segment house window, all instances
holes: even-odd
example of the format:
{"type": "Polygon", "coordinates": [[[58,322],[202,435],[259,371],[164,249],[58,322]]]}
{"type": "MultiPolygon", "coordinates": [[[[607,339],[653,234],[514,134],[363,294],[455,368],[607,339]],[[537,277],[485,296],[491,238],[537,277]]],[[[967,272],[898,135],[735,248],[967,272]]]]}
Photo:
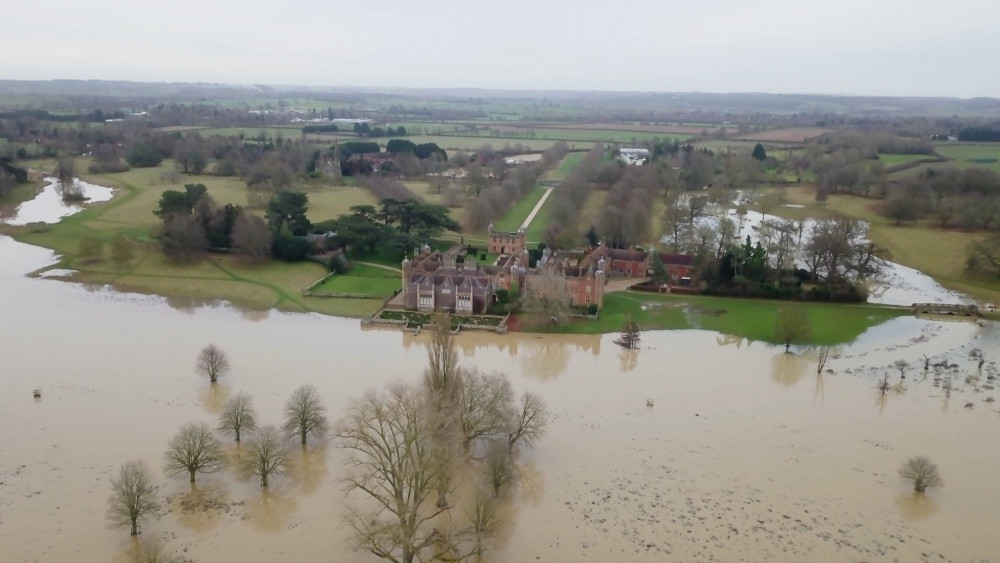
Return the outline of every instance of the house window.
{"type": "Polygon", "coordinates": [[[591,302],[591,296],[589,295],[588,294],[585,298],[585,302],[586,304],[590,304],[591,302]]]}
{"type": "Polygon", "coordinates": [[[464,309],[471,308],[472,305],[470,296],[458,296],[458,307],[464,309]]]}
{"type": "Polygon", "coordinates": [[[433,296],[424,294],[419,296],[419,305],[422,307],[429,307],[433,306],[433,296]]]}
{"type": "MultiPolygon", "coordinates": [[[[589,285],[587,286],[586,287],[586,292],[589,293],[591,292],[592,288],[593,287],[589,285]]],[[[588,298],[589,300],[589,297],[588,298]]]]}

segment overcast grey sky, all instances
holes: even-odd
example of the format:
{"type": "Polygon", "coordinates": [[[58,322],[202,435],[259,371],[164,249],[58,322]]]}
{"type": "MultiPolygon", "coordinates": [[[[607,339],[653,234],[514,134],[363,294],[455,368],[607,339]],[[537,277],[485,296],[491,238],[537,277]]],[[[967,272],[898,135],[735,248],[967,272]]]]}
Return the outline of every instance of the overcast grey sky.
{"type": "Polygon", "coordinates": [[[1000,96],[1000,2],[965,0],[941,2],[893,0],[703,0],[677,1],[509,0],[494,2],[442,0],[297,0],[289,2],[194,0],[32,0],[5,3],[0,45],[0,78],[23,79],[69,78],[276,84],[670,91],[812,93],[941,96],[1000,96]]]}

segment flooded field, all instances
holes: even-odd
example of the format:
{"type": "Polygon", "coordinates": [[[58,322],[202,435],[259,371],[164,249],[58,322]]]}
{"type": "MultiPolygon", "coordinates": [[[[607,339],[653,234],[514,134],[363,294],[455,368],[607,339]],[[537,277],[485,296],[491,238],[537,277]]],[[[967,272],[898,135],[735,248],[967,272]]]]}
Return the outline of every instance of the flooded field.
{"type": "MultiPolygon", "coordinates": [[[[786,356],[776,347],[701,331],[644,333],[640,351],[627,354],[611,342],[616,337],[460,334],[461,363],[509,373],[516,390],[539,392],[554,413],[548,434],[521,464],[510,528],[487,559],[491,561],[989,561],[1000,552],[997,475],[1000,470],[1000,424],[991,381],[1000,353],[998,325],[904,317],[872,329],[853,344],[834,351],[823,373],[817,374],[814,350],[786,356]],[[924,454],[939,465],[946,485],[919,498],[895,473],[906,458],[924,454]],[[890,364],[900,358],[914,365],[902,383],[890,364]],[[874,384],[887,372],[893,388],[883,397],[874,384]],[[972,349],[980,349],[987,360],[980,373],[972,349]],[[941,388],[942,380],[954,384],[950,399],[941,388]],[[938,366],[923,372],[923,355],[938,366]]],[[[255,482],[228,471],[199,477],[198,496],[209,509],[191,511],[187,479],[166,479],[161,468],[166,441],[186,422],[214,422],[223,401],[238,390],[252,394],[262,423],[278,423],[284,400],[301,384],[315,384],[335,419],[352,398],[393,381],[417,381],[426,362],[426,335],[360,330],[357,321],[312,315],[240,311],[224,305],[204,306],[24,276],[52,262],[51,252],[0,237],[0,366],[0,552],[4,561],[114,561],[131,545],[127,530],[109,528],[104,517],[110,476],[123,460],[141,458],[153,471],[165,509],[143,526],[143,537],[160,538],[170,553],[192,561],[374,561],[373,556],[351,552],[342,525],[342,452],[333,446],[294,455],[292,469],[264,493],[255,482]],[[214,392],[193,370],[196,353],[211,341],[228,352],[234,368],[214,392]]]]}
{"type": "Polygon", "coordinates": [[[73,189],[81,193],[85,199],[81,201],[63,201],[59,180],[53,177],[45,177],[46,184],[36,197],[23,203],[5,208],[0,208],[0,222],[12,225],[25,225],[36,222],[53,223],[62,218],[82,211],[87,204],[103,202],[111,199],[114,193],[114,189],[88,183],[75,178],[73,189]]]}

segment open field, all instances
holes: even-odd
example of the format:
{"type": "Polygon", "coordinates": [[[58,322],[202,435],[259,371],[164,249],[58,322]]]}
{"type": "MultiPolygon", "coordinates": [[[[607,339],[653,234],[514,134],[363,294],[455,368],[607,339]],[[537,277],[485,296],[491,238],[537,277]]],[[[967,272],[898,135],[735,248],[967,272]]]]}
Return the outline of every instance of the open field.
{"type": "Polygon", "coordinates": [[[544,127],[549,129],[584,130],[600,131],[607,130],[660,134],[662,136],[671,134],[693,136],[699,135],[706,129],[715,130],[719,128],[719,124],[708,124],[701,126],[670,124],[609,123],[563,123],[558,122],[552,123],[526,124],[522,127],[544,127]]]}
{"type": "Polygon", "coordinates": [[[954,160],[953,165],[959,168],[978,167],[986,168],[1000,173],[1000,143],[988,144],[958,144],[948,143],[946,144],[938,144],[936,148],[939,154],[954,160]],[[980,159],[993,160],[993,162],[974,162],[973,159],[980,159]]]}
{"type": "Polygon", "coordinates": [[[378,200],[368,189],[357,186],[324,186],[320,187],[310,187],[302,190],[308,195],[308,216],[311,221],[318,222],[350,213],[350,207],[357,205],[378,205],[378,200]]]}
{"type": "MultiPolygon", "coordinates": [[[[503,132],[514,132],[522,135],[533,133],[535,139],[578,141],[590,141],[608,143],[616,143],[645,142],[657,138],[661,140],[672,140],[685,141],[693,136],[689,134],[647,132],[627,130],[591,129],[561,128],[545,128],[495,126],[491,129],[503,132]]],[[[490,136],[490,131],[485,131],[480,136],[490,136]]],[[[507,138],[501,133],[500,138],[507,138]]]]}
{"type": "Polygon", "coordinates": [[[806,206],[800,209],[780,208],[777,212],[783,215],[799,214],[821,218],[838,216],[858,218],[870,223],[869,237],[872,241],[888,250],[893,261],[928,274],[944,286],[995,303],[1000,302],[1000,280],[986,276],[972,276],[965,270],[966,248],[971,241],[988,235],[981,233],[939,229],[932,219],[898,227],[892,222],[878,214],[877,209],[882,201],[843,195],[832,195],[824,206],[814,202],[814,190],[810,188],[788,189],[789,202],[806,206]]]}
{"type": "Polygon", "coordinates": [[[268,138],[280,135],[286,138],[298,138],[303,136],[302,128],[289,126],[260,126],[258,127],[226,127],[198,129],[197,132],[203,137],[208,137],[213,135],[228,136],[238,136],[253,137],[258,136],[262,130],[268,138]]]}
{"type": "Polygon", "coordinates": [[[879,154],[879,161],[881,162],[887,167],[895,166],[926,159],[937,158],[933,155],[919,154],[879,154]]]}
{"type": "Polygon", "coordinates": [[[812,325],[811,344],[838,344],[850,342],[869,328],[896,317],[909,314],[909,310],[876,306],[817,303],[792,303],[777,301],[698,296],[666,295],[630,291],[605,294],[604,308],[596,321],[586,320],[572,321],[564,332],[587,334],[609,333],[619,330],[629,315],[644,329],[696,329],[709,330],[759,341],[776,343],[775,332],[778,310],[787,307],[799,307],[806,311],[812,325]]]}
{"type": "MultiPolygon", "coordinates": [[[[484,136],[477,137],[455,136],[449,135],[443,136],[423,135],[421,136],[408,136],[407,139],[417,144],[433,142],[448,151],[460,150],[465,151],[474,151],[487,144],[496,149],[500,149],[507,145],[521,145],[533,150],[545,151],[558,141],[542,139],[507,138],[484,136]]],[[[568,143],[570,150],[589,150],[595,143],[591,141],[574,141],[568,143]]],[[[388,139],[379,139],[380,144],[388,139]]]]}
{"type": "Polygon", "coordinates": [[[562,181],[574,167],[581,162],[586,155],[581,152],[567,154],[560,163],[546,174],[546,179],[556,181],[562,181]]]}
{"type": "Polygon", "coordinates": [[[809,139],[821,135],[830,129],[805,127],[798,127],[754,132],[736,137],[741,140],[783,142],[804,143],[809,139]]]}

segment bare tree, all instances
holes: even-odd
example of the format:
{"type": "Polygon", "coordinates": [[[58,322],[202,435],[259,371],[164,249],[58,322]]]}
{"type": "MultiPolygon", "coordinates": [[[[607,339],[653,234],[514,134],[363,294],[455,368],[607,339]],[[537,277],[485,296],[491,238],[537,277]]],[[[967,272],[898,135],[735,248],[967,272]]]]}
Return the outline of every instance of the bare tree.
{"type": "Polygon", "coordinates": [[[256,414],[249,395],[245,393],[240,392],[229,400],[224,407],[221,415],[218,429],[222,431],[232,432],[237,443],[241,442],[241,432],[246,431],[253,431],[256,427],[256,414]]]}
{"type": "Polygon", "coordinates": [[[818,352],[817,367],[817,374],[822,372],[827,362],[830,352],[830,346],[821,346],[818,352]]]}
{"type": "Polygon", "coordinates": [[[457,366],[458,359],[451,332],[451,323],[450,316],[446,314],[437,314],[434,320],[432,340],[428,350],[429,367],[424,376],[424,382],[426,389],[446,404],[454,404],[460,395],[462,382],[459,368],[457,366]]]}
{"type": "Polygon", "coordinates": [[[199,258],[208,246],[208,240],[203,225],[193,216],[177,214],[164,223],[164,231],[160,238],[161,250],[169,259],[179,262],[190,262],[199,258]]]}
{"type": "Polygon", "coordinates": [[[459,407],[462,394],[462,376],[457,364],[457,355],[452,337],[450,316],[441,313],[435,317],[433,338],[428,350],[429,366],[424,375],[424,387],[430,400],[431,408],[436,414],[431,426],[434,455],[441,465],[441,470],[437,472],[438,481],[435,485],[438,493],[437,507],[448,507],[447,495],[451,487],[451,470],[457,454],[455,446],[458,441],[459,423],[459,407]]]}
{"type": "Polygon", "coordinates": [[[438,535],[436,520],[449,509],[433,504],[443,466],[435,456],[434,428],[427,406],[413,387],[395,386],[386,394],[371,393],[351,406],[337,433],[341,446],[351,451],[348,463],[349,474],[344,481],[347,495],[361,495],[369,509],[353,508],[345,519],[353,531],[353,542],[356,547],[393,562],[411,563],[434,544],[438,535]]]}
{"type": "Polygon", "coordinates": [[[210,378],[210,383],[216,383],[219,377],[228,373],[231,367],[229,360],[225,352],[213,344],[208,344],[200,353],[197,359],[196,368],[197,372],[210,378]]]}
{"type": "Polygon", "coordinates": [[[549,324],[560,324],[566,319],[570,311],[570,298],[565,289],[566,280],[550,268],[546,268],[542,273],[526,276],[526,290],[523,294],[521,307],[523,311],[542,319],[549,324]]]}
{"type": "Polygon", "coordinates": [[[493,438],[503,436],[513,407],[513,394],[509,380],[505,374],[499,373],[487,374],[474,369],[463,369],[462,401],[461,408],[461,424],[463,445],[466,450],[478,439],[493,438]]]}
{"type": "Polygon", "coordinates": [[[888,381],[888,374],[885,374],[883,380],[879,383],[878,388],[883,396],[889,391],[891,387],[888,381]]]}
{"type": "Polygon", "coordinates": [[[629,350],[638,349],[641,338],[638,325],[632,318],[630,313],[624,322],[620,338],[615,340],[615,343],[629,350]]]}
{"type": "Polygon", "coordinates": [[[514,475],[510,449],[500,442],[494,442],[491,446],[486,458],[486,462],[488,482],[493,492],[494,497],[499,496],[501,488],[514,481],[514,475]]]}
{"type": "Polygon", "coordinates": [[[285,407],[285,421],[284,430],[291,435],[299,435],[302,445],[306,444],[307,438],[310,434],[316,437],[322,437],[327,429],[326,409],[321,403],[316,388],[310,385],[304,385],[293,392],[285,407]]]}
{"type": "Polygon", "coordinates": [[[118,475],[111,479],[112,494],[109,500],[108,517],[114,526],[119,527],[130,526],[132,537],[139,534],[139,520],[155,512],[159,507],[155,497],[155,491],[147,470],[142,462],[137,460],[131,460],[121,466],[118,475]]]}
{"type": "Polygon", "coordinates": [[[900,372],[901,380],[905,378],[905,373],[911,366],[909,362],[903,359],[899,359],[901,360],[897,360],[893,363],[893,367],[900,372]]]}
{"type": "Polygon", "coordinates": [[[800,307],[784,307],[778,311],[775,329],[775,338],[785,344],[785,353],[789,353],[789,348],[792,343],[801,343],[809,339],[811,334],[811,324],[804,309],[800,307]]]}
{"type": "Polygon", "coordinates": [[[246,468],[252,474],[260,478],[261,487],[267,487],[271,476],[283,473],[286,467],[286,450],[282,439],[275,428],[271,426],[267,426],[260,429],[251,445],[249,455],[245,458],[246,468]]]}
{"type": "Polygon", "coordinates": [[[900,476],[913,484],[915,491],[921,493],[925,492],[927,488],[943,486],[943,481],[936,465],[927,458],[922,456],[917,456],[907,460],[899,471],[900,476]]]}
{"type": "Polygon", "coordinates": [[[253,260],[262,260],[270,257],[273,235],[262,218],[246,211],[241,211],[237,217],[232,228],[232,246],[235,253],[243,257],[253,260]]]}
{"type": "Polygon", "coordinates": [[[521,399],[519,407],[513,414],[508,423],[507,432],[508,451],[513,451],[518,444],[529,446],[536,442],[544,434],[548,419],[548,411],[546,406],[539,396],[530,392],[526,392],[521,399]]]}
{"type": "Polygon", "coordinates": [[[203,423],[189,423],[182,427],[178,434],[170,440],[166,454],[165,473],[171,477],[188,473],[191,483],[195,483],[197,472],[206,473],[216,472],[223,469],[224,463],[220,453],[220,446],[207,424],[203,423]]]}

